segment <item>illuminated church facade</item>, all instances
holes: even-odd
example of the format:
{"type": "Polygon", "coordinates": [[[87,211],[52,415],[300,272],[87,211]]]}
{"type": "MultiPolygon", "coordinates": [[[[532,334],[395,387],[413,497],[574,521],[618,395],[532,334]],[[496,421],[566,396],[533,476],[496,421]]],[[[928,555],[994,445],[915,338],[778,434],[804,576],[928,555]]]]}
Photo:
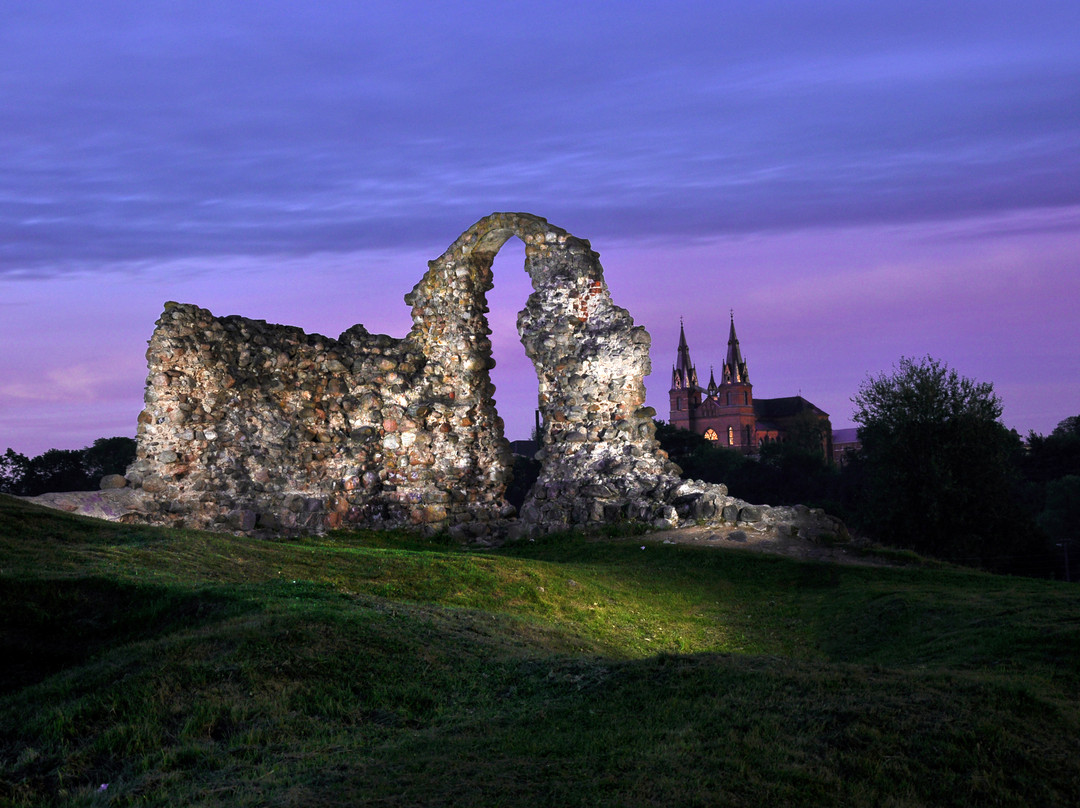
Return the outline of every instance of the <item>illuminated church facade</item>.
{"type": "Polygon", "coordinates": [[[726,355],[719,384],[711,371],[708,385],[703,388],[699,382],[682,325],[676,360],[672,372],[672,383],[669,392],[670,405],[669,422],[672,426],[696,432],[718,446],[732,449],[748,454],[756,454],[765,442],[786,440],[791,430],[798,424],[810,421],[821,428],[823,450],[827,459],[832,457],[832,432],[828,414],[800,396],[755,400],[746,362],[741,351],[732,314],[726,355]]]}

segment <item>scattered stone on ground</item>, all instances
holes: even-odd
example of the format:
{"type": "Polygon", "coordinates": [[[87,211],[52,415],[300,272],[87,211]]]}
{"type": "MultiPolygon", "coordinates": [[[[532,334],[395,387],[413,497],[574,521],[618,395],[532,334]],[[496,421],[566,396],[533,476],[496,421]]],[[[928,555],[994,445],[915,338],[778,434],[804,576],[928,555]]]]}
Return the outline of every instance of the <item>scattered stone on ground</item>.
{"type": "MultiPolygon", "coordinates": [[[[834,536],[820,533],[817,540],[809,538],[806,531],[793,530],[790,523],[772,523],[734,524],[714,521],[647,533],[648,541],[659,541],[666,544],[691,544],[699,546],[735,548],[771,553],[802,560],[827,561],[849,564],[887,566],[888,562],[860,554],[855,543],[845,543],[846,534],[834,536]]],[[[143,521],[148,508],[153,507],[146,496],[130,487],[105,490],[46,494],[22,499],[47,507],[71,513],[117,522],[133,523],[143,521]]],[[[246,514],[237,513],[231,520],[236,532],[244,532],[246,514]]],[[[625,539],[635,542],[642,540],[640,536],[625,539]]],[[[765,518],[773,510],[765,507],[765,518]]]]}
{"type": "Polygon", "coordinates": [[[775,554],[799,560],[830,562],[854,565],[875,566],[892,566],[888,561],[859,552],[860,540],[833,542],[829,540],[819,542],[794,534],[789,529],[772,526],[753,528],[728,524],[701,524],[660,531],[626,540],[639,541],[643,538],[653,541],[709,547],[719,547],[775,554]]]}

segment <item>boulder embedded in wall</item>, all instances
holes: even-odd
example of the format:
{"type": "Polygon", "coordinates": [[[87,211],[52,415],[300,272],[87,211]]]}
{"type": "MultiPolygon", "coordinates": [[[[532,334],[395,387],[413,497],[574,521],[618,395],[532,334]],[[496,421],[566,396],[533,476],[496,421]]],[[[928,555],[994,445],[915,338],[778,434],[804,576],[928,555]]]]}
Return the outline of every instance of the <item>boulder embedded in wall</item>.
{"type": "Polygon", "coordinates": [[[127,479],[123,476],[118,474],[110,474],[102,477],[99,483],[100,490],[107,490],[124,488],[128,483],[127,479]]]}

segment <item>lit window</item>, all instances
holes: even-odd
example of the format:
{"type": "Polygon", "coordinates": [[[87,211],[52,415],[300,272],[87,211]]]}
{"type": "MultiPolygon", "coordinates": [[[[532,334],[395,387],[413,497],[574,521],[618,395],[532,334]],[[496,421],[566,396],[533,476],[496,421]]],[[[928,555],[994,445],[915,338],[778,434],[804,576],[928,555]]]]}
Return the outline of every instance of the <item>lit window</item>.
{"type": "Polygon", "coordinates": [[[704,438],[710,441],[716,442],[718,440],[718,436],[715,430],[710,428],[704,434],[704,438]]]}
{"type": "Polygon", "coordinates": [[[734,445],[734,429],[731,425],[728,428],[728,445],[734,445]]]}

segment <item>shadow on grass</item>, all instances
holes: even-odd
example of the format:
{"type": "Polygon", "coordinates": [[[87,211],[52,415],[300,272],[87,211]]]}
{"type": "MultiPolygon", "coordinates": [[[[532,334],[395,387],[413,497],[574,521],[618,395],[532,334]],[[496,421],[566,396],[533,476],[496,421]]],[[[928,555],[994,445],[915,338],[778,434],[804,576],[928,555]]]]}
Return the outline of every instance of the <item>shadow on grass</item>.
{"type": "Polygon", "coordinates": [[[161,586],[127,584],[101,578],[20,580],[0,579],[0,693],[6,693],[40,681],[66,668],[77,665],[122,644],[160,635],[174,629],[195,627],[245,608],[241,602],[219,594],[175,590],[161,586]]]}

